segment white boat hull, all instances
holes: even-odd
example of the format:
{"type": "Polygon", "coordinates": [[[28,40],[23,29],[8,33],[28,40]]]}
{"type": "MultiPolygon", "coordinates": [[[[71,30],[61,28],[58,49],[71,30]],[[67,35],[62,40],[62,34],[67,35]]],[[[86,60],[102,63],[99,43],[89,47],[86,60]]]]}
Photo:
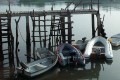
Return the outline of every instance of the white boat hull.
{"type": "Polygon", "coordinates": [[[100,36],[98,36],[89,41],[86,47],[84,55],[87,60],[88,57],[89,59],[92,52],[92,49],[95,43],[100,42],[104,45],[105,49],[105,55],[106,59],[112,59],[113,58],[113,54],[111,45],[109,41],[104,38],[100,36]]]}

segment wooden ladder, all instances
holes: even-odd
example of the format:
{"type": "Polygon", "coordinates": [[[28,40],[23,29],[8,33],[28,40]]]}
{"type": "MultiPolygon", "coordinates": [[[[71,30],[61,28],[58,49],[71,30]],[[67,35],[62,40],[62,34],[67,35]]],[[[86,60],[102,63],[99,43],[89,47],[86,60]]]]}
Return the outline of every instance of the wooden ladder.
{"type": "Polygon", "coordinates": [[[49,46],[50,50],[55,51],[55,47],[59,45],[60,42],[61,44],[61,37],[60,26],[61,20],[60,19],[60,15],[52,15],[51,18],[51,24],[49,37],[50,42],[49,40],[49,46]]]}
{"type": "MultiPolygon", "coordinates": [[[[72,32],[72,28],[71,23],[72,23],[71,18],[69,15],[55,15],[53,16],[52,16],[51,20],[51,24],[50,35],[52,40],[51,41],[51,47],[55,47],[62,43],[70,43],[71,45],[71,42],[75,40],[72,40],[72,36],[73,36],[72,32]]],[[[53,50],[54,52],[54,49],[53,50]]]]}
{"type": "Polygon", "coordinates": [[[48,44],[49,38],[48,40],[49,37],[47,33],[48,31],[47,32],[47,27],[48,27],[52,26],[50,24],[46,24],[46,23],[50,23],[52,21],[49,19],[47,19],[45,14],[41,15],[37,15],[33,12],[35,11],[33,11],[32,17],[31,15],[33,26],[32,37],[33,41],[32,39],[33,43],[33,56],[35,59],[35,53],[34,55],[36,46],[38,48],[43,47],[47,47],[47,42],[48,44]]]}
{"type": "Polygon", "coordinates": [[[14,66],[14,52],[13,54],[14,50],[14,40],[11,29],[11,17],[9,16],[5,17],[0,17],[0,65],[2,69],[3,67],[2,71],[3,69],[3,73],[4,75],[2,76],[6,78],[7,75],[8,77],[11,72],[11,70],[7,68],[15,67],[14,66]]]}

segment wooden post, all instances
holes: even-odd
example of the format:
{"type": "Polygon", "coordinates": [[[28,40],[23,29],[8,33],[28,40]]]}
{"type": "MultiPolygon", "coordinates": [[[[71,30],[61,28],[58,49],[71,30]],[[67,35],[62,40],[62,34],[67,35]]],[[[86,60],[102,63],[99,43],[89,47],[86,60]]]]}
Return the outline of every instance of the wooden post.
{"type": "Polygon", "coordinates": [[[3,66],[3,53],[2,48],[3,50],[2,45],[2,31],[1,20],[1,16],[0,19],[0,66],[4,67],[3,66]]]}
{"type": "Polygon", "coordinates": [[[97,22],[98,32],[98,36],[100,36],[101,31],[100,20],[100,14],[99,13],[95,16],[97,16],[97,22]]]}
{"type": "Polygon", "coordinates": [[[35,33],[34,35],[35,29],[35,14],[33,9],[33,21],[32,19],[33,23],[33,35],[32,33],[33,39],[33,57],[35,61],[35,33]]]}
{"type": "Polygon", "coordinates": [[[99,4],[100,4],[99,0],[98,1],[98,14],[99,12],[99,4]]]}
{"type": "Polygon", "coordinates": [[[55,22],[56,16],[54,14],[53,25],[53,36],[52,34],[53,38],[53,51],[55,51],[56,41],[56,37],[55,34],[56,36],[55,32],[56,33],[55,29],[56,25],[54,24],[55,22]]]}
{"type": "Polygon", "coordinates": [[[60,21],[61,19],[61,24],[60,28],[61,26],[61,30],[62,42],[65,43],[66,41],[65,30],[65,26],[64,21],[65,23],[65,17],[61,16],[60,21]]]}
{"type": "MultiPolygon", "coordinates": [[[[90,15],[92,16],[92,38],[96,37],[95,36],[95,27],[94,18],[94,14],[90,15]]],[[[91,9],[93,9],[93,4],[92,6],[93,0],[91,0],[91,9]]]]}
{"type": "Polygon", "coordinates": [[[61,21],[59,19],[58,27],[56,40],[57,44],[56,46],[57,46],[61,43],[60,40],[60,36],[61,38],[60,33],[60,25],[61,21]]]}
{"type": "Polygon", "coordinates": [[[71,20],[71,16],[68,9],[68,43],[71,44],[72,40],[72,33],[71,20]]]}
{"type": "Polygon", "coordinates": [[[91,0],[91,9],[93,9],[93,3],[92,5],[93,1],[94,0],[91,0]]]}
{"type": "Polygon", "coordinates": [[[8,0],[9,11],[11,11],[11,9],[10,0],[8,0]]]}
{"type": "Polygon", "coordinates": [[[7,37],[8,41],[8,49],[9,61],[9,66],[12,67],[12,65],[14,62],[14,57],[12,56],[13,54],[12,49],[11,38],[10,40],[11,36],[11,33],[12,35],[11,30],[11,13],[7,12],[8,17],[7,15],[8,19],[8,29],[7,34],[8,32],[8,39],[7,37]]]}
{"type": "Polygon", "coordinates": [[[31,61],[30,56],[31,58],[31,44],[30,37],[30,33],[29,20],[29,16],[26,16],[26,42],[27,54],[27,62],[30,62],[31,61]]]}
{"type": "Polygon", "coordinates": [[[39,27],[39,35],[40,47],[42,47],[42,45],[41,34],[40,23],[40,16],[39,16],[38,20],[39,18],[38,22],[39,21],[38,23],[39,27]]]}
{"type": "Polygon", "coordinates": [[[46,14],[44,12],[44,38],[43,43],[44,41],[44,47],[46,47],[46,14]]]}
{"type": "Polygon", "coordinates": [[[15,20],[16,24],[16,48],[15,52],[16,56],[17,66],[19,66],[19,62],[18,51],[18,44],[19,46],[18,37],[18,26],[19,28],[18,24],[20,19],[20,16],[18,20],[15,20]]]}
{"type": "Polygon", "coordinates": [[[95,27],[94,23],[95,25],[94,20],[94,14],[90,15],[92,16],[92,38],[96,37],[95,36],[95,27]]]}
{"type": "Polygon", "coordinates": [[[50,43],[52,47],[51,48],[52,52],[54,50],[53,46],[54,44],[54,40],[55,36],[52,36],[56,34],[55,33],[53,29],[54,29],[54,24],[53,24],[55,21],[55,15],[52,15],[51,18],[51,29],[50,33],[51,37],[50,35],[51,39],[50,37],[51,42],[50,43]]]}

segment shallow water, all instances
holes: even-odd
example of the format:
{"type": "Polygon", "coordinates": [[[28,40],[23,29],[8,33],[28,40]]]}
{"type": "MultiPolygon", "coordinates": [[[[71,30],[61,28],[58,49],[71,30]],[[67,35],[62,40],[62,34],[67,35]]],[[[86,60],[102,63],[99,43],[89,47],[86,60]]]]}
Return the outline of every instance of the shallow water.
{"type": "MultiPolygon", "coordinates": [[[[120,51],[119,47],[115,47],[117,48],[113,48],[113,52],[114,56],[113,61],[111,64],[109,64],[105,62],[104,63],[98,62],[91,64],[90,62],[86,64],[85,68],[78,67],[80,68],[70,67],[62,68],[62,69],[57,66],[53,69],[46,73],[42,75],[32,79],[30,80],[119,80],[120,78],[119,74],[120,72],[119,68],[120,66],[119,61],[120,51]]],[[[101,17],[102,19],[105,14],[104,23],[104,27],[106,34],[107,32],[107,37],[109,37],[120,32],[120,27],[119,29],[120,23],[120,2],[119,0],[102,0],[101,4],[100,5],[100,11],[101,17]]],[[[73,34],[75,34],[76,35],[72,38],[76,40],[75,41],[80,39],[83,37],[87,37],[87,39],[91,39],[92,35],[91,28],[91,15],[87,14],[78,14],[76,15],[72,15],[72,21],[74,21],[73,25],[72,23],[73,29],[73,34]]],[[[54,5],[54,9],[58,9],[65,8],[64,0],[62,1],[52,3],[50,2],[43,1],[43,4],[41,1],[41,4],[36,2],[29,2],[27,3],[20,0],[21,2],[18,2],[18,0],[15,2],[11,3],[11,10],[14,11],[25,11],[27,10],[32,11],[33,9],[36,10],[50,10],[53,3],[54,5]]],[[[23,22],[24,18],[25,17],[22,17],[20,23],[20,31],[22,31],[21,36],[22,34],[23,39],[19,35],[19,40],[20,44],[19,47],[20,51],[19,54],[20,60],[21,60],[25,61],[26,59],[24,55],[26,52],[25,47],[25,43],[24,41],[26,36],[24,35],[26,30],[25,29],[25,23],[23,22]]],[[[0,1],[0,11],[5,13],[6,9],[8,10],[7,2],[0,1]]],[[[15,24],[14,19],[16,19],[15,17],[12,21],[12,25],[13,33],[15,33],[15,24]]],[[[28,80],[28,78],[23,77],[19,77],[15,80],[28,80]]],[[[14,74],[10,76],[14,77],[8,79],[14,80],[12,79],[18,76],[14,74]]],[[[2,68],[1,70],[0,69],[2,75],[2,68]]],[[[5,78],[4,76],[2,79],[5,78]]],[[[13,1],[15,0],[10,0],[13,1]]],[[[18,34],[20,35],[20,33],[18,34]]]]}

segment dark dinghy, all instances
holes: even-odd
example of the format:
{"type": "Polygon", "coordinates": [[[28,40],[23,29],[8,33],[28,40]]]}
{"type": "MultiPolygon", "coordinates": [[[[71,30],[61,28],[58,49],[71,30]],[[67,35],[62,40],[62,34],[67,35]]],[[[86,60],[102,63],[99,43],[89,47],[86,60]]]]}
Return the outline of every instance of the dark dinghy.
{"type": "Polygon", "coordinates": [[[38,53],[36,53],[39,58],[39,59],[30,63],[26,64],[21,62],[21,66],[17,68],[17,72],[23,75],[30,77],[34,77],[43,73],[44,73],[49,70],[55,66],[58,60],[58,57],[52,52],[45,48],[39,48],[35,51],[38,53]]]}
{"type": "Polygon", "coordinates": [[[85,59],[80,51],[70,44],[66,43],[64,43],[62,44],[57,47],[56,53],[58,56],[58,60],[60,64],[60,65],[65,66],[68,64],[75,63],[75,64],[84,66],[85,64],[85,59]]]}

